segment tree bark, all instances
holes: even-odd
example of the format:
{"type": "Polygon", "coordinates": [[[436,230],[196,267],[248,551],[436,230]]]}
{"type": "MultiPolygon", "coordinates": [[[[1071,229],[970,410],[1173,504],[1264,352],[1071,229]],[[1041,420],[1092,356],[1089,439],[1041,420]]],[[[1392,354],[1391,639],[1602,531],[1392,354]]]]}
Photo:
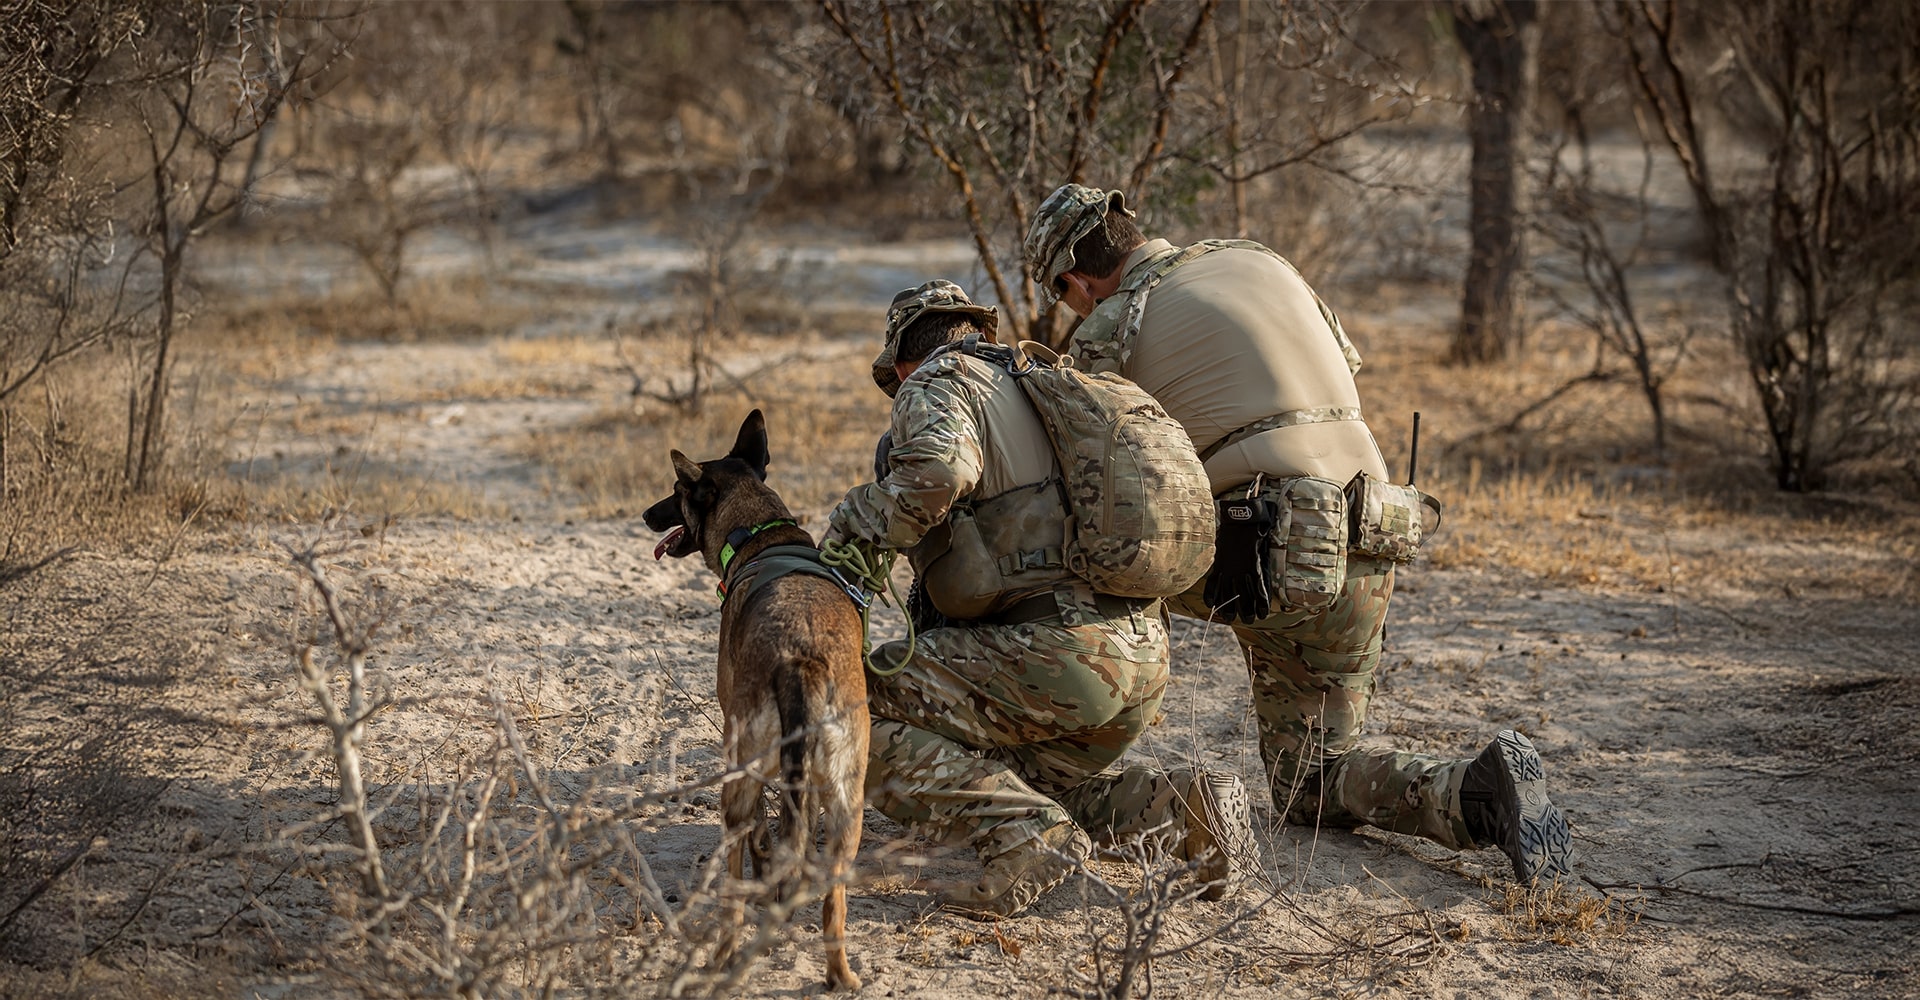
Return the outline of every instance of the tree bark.
{"type": "Polygon", "coordinates": [[[1474,97],[1467,123],[1472,146],[1470,173],[1470,256],[1463,286],[1462,317],[1448,356],[1457,363],[1478,364],[1501,360],[1520,342],[1524,328],[1524,273],[1527,267],[1525,214],[1529,211],[1524,149],[1537,72],[1539,29],[1537,0],[1454,0],[1452,25],[1471,66],[1474,97]]]}

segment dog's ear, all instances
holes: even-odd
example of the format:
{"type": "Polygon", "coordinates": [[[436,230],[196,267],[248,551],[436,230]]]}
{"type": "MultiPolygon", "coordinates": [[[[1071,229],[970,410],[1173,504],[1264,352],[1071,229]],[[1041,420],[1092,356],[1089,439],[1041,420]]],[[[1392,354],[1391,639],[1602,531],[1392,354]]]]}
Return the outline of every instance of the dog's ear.
{"type": "Polygon", "coordinates": [[[694,462],[678,450],[671,450],[670,457],[677,476],[681,481],[690,485],[699,480],[703,474],[703,470],[699,464],[694,462]]]}
{"type": "Polygon", "coordinates": [[[765,481],[770,458],[765,421],[761,410],[756,408],[744,420],[733,448],[728,457],[740,459],[746,463],[760,480],[765,481]]]}

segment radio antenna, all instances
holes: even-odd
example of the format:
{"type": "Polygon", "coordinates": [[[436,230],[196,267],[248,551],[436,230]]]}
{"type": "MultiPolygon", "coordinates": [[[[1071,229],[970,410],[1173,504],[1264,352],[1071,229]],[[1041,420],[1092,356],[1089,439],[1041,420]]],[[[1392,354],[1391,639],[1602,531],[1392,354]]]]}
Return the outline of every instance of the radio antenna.
{"type": "Polygon", "coordinates": [[[1420,419],[1420,412],[1414,410],[1412,424],[1411,443],[1408,474],[1407,485],[1414,485],[1416,481],[1420,419]]]}

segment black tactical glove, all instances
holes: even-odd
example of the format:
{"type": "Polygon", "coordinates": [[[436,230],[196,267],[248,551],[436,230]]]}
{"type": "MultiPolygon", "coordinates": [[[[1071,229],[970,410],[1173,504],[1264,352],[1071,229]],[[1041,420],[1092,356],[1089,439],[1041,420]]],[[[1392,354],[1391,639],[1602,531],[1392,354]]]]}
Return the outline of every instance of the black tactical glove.
{"type": "Polygon", "coordinates": [[[1256,496],[1244,499],[1217,501],[1216,555],[1203,592],[1204,602],[1225,621],[1254,622],[1268,617],[1270,592],[1265,573],[1266,555],[1278,518],[1273,502],[1256,496]]]}
{"type": "Polygon", "coordinates": [[[882,433],[878,440],[874,460],[874,481],[878,482],[885,479],[890,469],[889,456],[892,446],[891,430],[882,433]]]}

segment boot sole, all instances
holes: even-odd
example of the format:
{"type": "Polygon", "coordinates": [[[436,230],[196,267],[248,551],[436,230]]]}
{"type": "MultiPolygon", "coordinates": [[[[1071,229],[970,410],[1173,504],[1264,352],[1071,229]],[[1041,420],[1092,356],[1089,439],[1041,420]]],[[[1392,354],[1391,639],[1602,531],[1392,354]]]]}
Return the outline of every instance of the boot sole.
{"type": "Polygon", "coordinates": [[[1536,749],[1524,735],[1507,729],[1496,736],[1503,766],[1497,769],[1497,802],[1505,806],[1511,818],[1504,841],[1499,845],[1512,861],[1518,882],[1531,883],[1542,877],[1552,878],[1570,875],[1574,852],[1570,829],[1563,813],[1549,801],[1545,786],[1543,765],[1536,749]]]}
{"type": "Polygon", "coordinates": [[[1205,886],[1200,896],[1207,901],[1219,901],[1257,870],[1258,848],[1252,835],[1250,797],[1243,783],[1237,779],[1219,775],[1207,775],[1201,779],[1202,785],[1189,797],[1188,808],[1199,812],[1209,830],[1189,832],[1188,849],[1190,855],[1201,859],[1194,875],[1205,886]]]}

